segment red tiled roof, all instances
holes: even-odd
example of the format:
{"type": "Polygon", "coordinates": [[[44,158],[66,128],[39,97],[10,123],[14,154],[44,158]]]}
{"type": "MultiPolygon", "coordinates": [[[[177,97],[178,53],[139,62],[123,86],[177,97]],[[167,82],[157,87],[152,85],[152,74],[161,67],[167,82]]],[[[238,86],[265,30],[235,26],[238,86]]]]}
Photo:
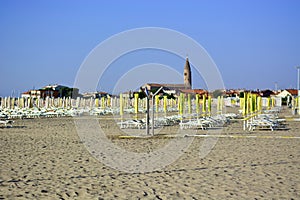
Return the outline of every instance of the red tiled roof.
{"type": "Polygon", "coordinates": [[[209,93],[205,90],[199,89],[181,89],[180,91],[184,93],[195,94],[204,94],[209,93]]]}
{"type": "Polygon", "coordinates": [[[285,89],[292,95],[296,95],[294,96],[298,95],[298,91],[295,89],[285,89]]]}

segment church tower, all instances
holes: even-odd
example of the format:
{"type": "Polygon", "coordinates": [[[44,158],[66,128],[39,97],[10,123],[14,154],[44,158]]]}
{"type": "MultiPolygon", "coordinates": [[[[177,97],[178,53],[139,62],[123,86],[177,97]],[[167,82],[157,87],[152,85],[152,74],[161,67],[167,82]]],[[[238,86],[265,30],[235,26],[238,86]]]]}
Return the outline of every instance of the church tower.
{"type": "Polygon", "coordinates": [[[191,74],[191,70],[188,58],[186,58],[186,60],[184,68],[184,82],[185,88],[190,89],[192,88],[191,74]]]}

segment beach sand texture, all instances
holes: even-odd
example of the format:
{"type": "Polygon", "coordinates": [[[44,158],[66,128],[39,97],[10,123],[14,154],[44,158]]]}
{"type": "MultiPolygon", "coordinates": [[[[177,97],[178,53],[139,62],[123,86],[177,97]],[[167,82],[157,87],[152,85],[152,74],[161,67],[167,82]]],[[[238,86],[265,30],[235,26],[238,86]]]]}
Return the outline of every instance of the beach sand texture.
{"type": "MultiPolygon", "coordinates": [[[[110,168],[91,156],[79,138],[72,118],[57,118],[45,119],[32,119],[16,120],[13,128],[0,128],[0,148],[1,152],[0,161],[1,168],[0,177],[0,199],[273,199],[300,199],[300,138],[283,138],[261,137],[262,136],[291,136],[300,137],[300,122],[288,121],[289,131],[242,131],[242,122],[235,122],[222,129],[222,135],[234,135],[242,137],[220,137],[216,144],[209,154],[203,158],[199,158],[199,149],[205,138],[199,137],[195,138],[187,150],[179,159],[167,166],[153,172],[141,173],[128,173],[110,168]],[[248,135],[260,137],[254,138],[243,137],[248,135]]],[[[145,139],[119,139],[112,136],[111,141],[128,151],[139,152],[146,152],[159,148],[167,143],[169,138],[157,137],[145,139]]],[[[122,133],[112,120],[99,118],[99,122],[107,132],[117,136],[122,133]]],[[[161,133],[170,134],[178,128],[178,127],[166,127],[161,133]]],[[[206,134],[206,131],[199,130],[197,134],[206,134]]],[[[177,138],[183,140],[186,138],[177,138]]]]}

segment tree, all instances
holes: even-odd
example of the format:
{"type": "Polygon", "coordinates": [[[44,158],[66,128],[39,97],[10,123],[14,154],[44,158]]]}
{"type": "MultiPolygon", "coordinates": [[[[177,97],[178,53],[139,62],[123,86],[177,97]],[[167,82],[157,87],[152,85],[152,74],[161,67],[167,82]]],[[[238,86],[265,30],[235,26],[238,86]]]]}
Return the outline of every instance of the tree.
{"type": "Polygon", "coordinates": [[[223,90],[215,90],[214,92],[213,90],[212,96],[213,98],[217,98],[219,96],[223,96],[224,94],[223,90]]]}

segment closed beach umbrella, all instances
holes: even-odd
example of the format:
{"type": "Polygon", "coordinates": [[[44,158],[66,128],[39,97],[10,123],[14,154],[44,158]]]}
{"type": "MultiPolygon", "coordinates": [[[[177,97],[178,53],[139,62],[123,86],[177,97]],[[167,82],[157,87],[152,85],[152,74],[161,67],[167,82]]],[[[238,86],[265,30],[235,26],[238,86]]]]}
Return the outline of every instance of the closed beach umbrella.
{"type": "Polygon", "coordinates": [[[124,106],[123,105],[124,101],[123,103],[123,97],[121,93],[120,95],[120,100],[119,98],[120,104],[119,102],[120,106],[120,115],[123,116],[124,112],[123,113],[124,106]]]}
{"type": "Polygon", "coordinates": [[[19,106],[20,108],[24,108],[24,98],[22,97],[21,96],[19,106]]]}
{"type": "Polygon", "coordinates": [[[47,110],[49,103],[49,99],[50,98],[46,97],[45,102],[45,107],[47,110]]]}
{"type": "Polygon", "coordinates": [[[247,95],[247,114],[249,114],[251,110],[251,102],[250,97],[251,99],[251,95],[249,92],[247,95]]]}
{"type": "Polygon", "coordinates": [[[108,94],[107,99],[107,107],[111,107],[111,98],[108,94]]]}
{"type": "Polygon", "coordinates": [[[191,114],[192,112],[191,99],[191,94],[188,94],[188,113],[191,114]]]}
{"type": "Polygon", "coordinates": [[[1,108],[4,108],[5,104],[5,98],[1,98],[1,108]]]}
{"type": "Polygon", "coordinates": [[[259,113],[262,109],[262,100],[261,96],[258,96],[257,99],[257,110],[259,113]]]}
{"type": "Polygon", "coordinates": [[[61,108],[63,107],[63,99],[59,97],[58,100],[58,107],[61,108]]]}
{"type": "Polygon", "coordinates": [[[36,98],[35,100],[35,104],[38,109],[39,107],[39,98],[36,98]]]}
{"type": "Polygon", "coordinates": [[[240,100],[240,109],[242,110],[244,106],[244,98],[240,98],[239,102],[240,100]]]}
{"type": "Polygon", "coordinates": [[[98,108],[99,106],[99,98],[96,98],[95,101],[95,107],[98,108]]]}
{"type": "Polygon", "coordinates": [[[29,108],[32,108],[33,106],[33,100],[30,96],[29,101],[29,108]]]}
{"type": "Polygon", "coordinates": [[[256,112],[257,110],[257,96],[255,93],[253,96],[253,112],[256,112]]]}
{"type": "Polygon", "coordinates": [[[270,109],[271,105],[271,100],[269,96],[267,99],[267,108],[270,109]]]}
{"type": "Polygon", "coordinates": [[[221,98],[222,97],[218,96],[217,101],[217,112],[219,113],[221,110],[221,98]]]}
{"type": "Polygon", "coordinates": [[[253,96],[254,95],[250,94],[249,98],[250,104],[249,102],[250,110],[251,115],[253,112],[253,108],[254,110],[253,105],[253,96]]]}
{"type": "Polygon", "coordinates": [[[211,96],[209,96],[208,99],[208,112],[210,116],[211,113],[211,96]]]}
{"type": "Polygon", "coordinates": [[[195,98],[196,108],[196,113],[199,114],[200,112],[199,100],[199,96],[201,95],[197,94],[196,95],[196,100],[195,98]]]}
{"type": "Polygon", "coordinates": [[[178,112],[180,112],[180,110],[181,104],[180,106],[181,100],[180,101],[181,97],[182,96],[178,96],[177,99],[176,98],[178,112]]]}
{"type": "Polygon", "coordinates": [[[11,98],[9,96],[6,101],[7,101],[6,106],[7,104],[6,108],[10,108],[11,106],[11,98]]]}
{"type": "Polygon", "coordinates": [[[203,94],[202,103],[202,111],[204,115],[206,112],[206,96],[207,95],[203,94]]]}
{"type": "Polygon", "coordinates": [[[179,114],[182,115],[183,115],[184,100],[184,94],[180,93],[179,104],[179,114]]]}
{"type": "Polygon", "coordinates": [[[15,99],[16,98],[12,97],[11,102],[11,109],[14,109],[15,99]]]}
{"type": "Polygon", "coordinates": [[[103,108],[104,110],[105,106],[105,97],[101,97],[101,108],[103,108]]]}
{"type": "Polygon", "coordinates": [[[78,109],[80,105],[80,97],[78,97],[76,99],[76,103],[75,105],[78,109]]]}
{"type": "Polygon", "coordinates": [[[163,96],[164,100],[164,111],[166,115],[167,112],[167,96],[163,96]]]}
{"type": "Polygon", "coordinates": [[[134,107],[136,115],[138,112],[139,98],[138,99],[139,95],[140,94],[136,93],[134,95],[134,107]]]}
{"type": "Polygon", "coordinates": [[[223,110],[223,106],[224,98],[225,97],[221,96],[220,107],[221,113],[224,113],[222,112],[223,110]]]}
{"type": "Polygon", "coordinates": [[[157,95],[155,96],[155,100],[156,112],[160,111],[159,110],[159,96],[157,95]]]}
{"type": "Polygon", "coordinates": [[[246,116],[247,114],[247,104],[248,106],[247,99],[247,93],[244,93],[243,104],[243,116],[246,116]]]}

